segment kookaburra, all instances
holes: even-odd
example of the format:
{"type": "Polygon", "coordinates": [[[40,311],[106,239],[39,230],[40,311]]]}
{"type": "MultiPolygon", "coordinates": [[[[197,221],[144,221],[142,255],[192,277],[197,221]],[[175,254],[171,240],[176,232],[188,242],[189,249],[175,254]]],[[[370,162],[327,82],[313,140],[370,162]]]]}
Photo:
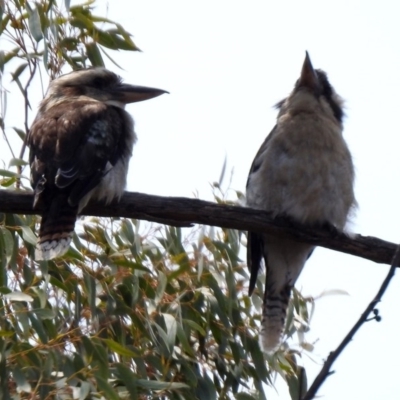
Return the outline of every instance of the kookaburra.
{"type": "MultiPolygon", "coordinates": [[[[330,84],[325,72],[313,68],[307,52],[300,76],[291,94],[284,100],[276,104],[279,111],[276,125],[263,143],[254,160],[249,173],[246,194],[248,207],[271,211],[275,217],[278,214],[286,215],[304,224],[330,226],[340,230],[344,228],[350,212],[356,203],[353,190],[354,170],[351,155],[342,135],[343,103],[330,84]]],[[[268,353],[277,349],[282,339],[288,304],[292,289],[314,247],[309,244],[300,242],[285,234],[277,235],[248,232],[247,261],[251,275],[249,289],[250,296],[255,287],[258,273],[263,259],[266,267],[266,275],[261,332],[261,342],[268,353]]]]}
{"type": "Polygon", "coordinates": [[[114,73],[103,68],[93,68],[75,71],[57,78],[51,82],[45,97],[40,104],[38,113],[30,129],[28,140],[30,151],[31,183],[34,190],[34,208],[42,210],[42,217],[38,241],[35,255],[37,260],[48,259],[63,255],[67,250],[71,241],[77,215],[91,199],[104,201],[108,203],[121,197],[125,187],[129,162],[136,139],[133,119],[124,109],[126,104],[150,99],[167,92],[163,90],[126,84],[114,73]]]}

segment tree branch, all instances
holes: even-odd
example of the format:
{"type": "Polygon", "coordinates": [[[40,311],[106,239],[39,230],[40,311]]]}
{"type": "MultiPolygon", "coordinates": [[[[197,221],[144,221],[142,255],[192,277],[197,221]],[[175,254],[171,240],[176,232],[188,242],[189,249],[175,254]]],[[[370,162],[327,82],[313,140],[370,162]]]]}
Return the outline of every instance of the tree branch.
{"type": "MultiPolygon", "coordinates": [[[[126,192],[119,203],[115,203],[106,206],[100,203],[91,203],[83,210],[82,215],[109,217],[122,217],[140,219],[175,226],[184,226],[188,227],[195,223],[239,230],[250,230],[256,232],[279,233],[283,232],[291,234],[296,239],[334,250],[357,256],[379,263],[390,264],[397,245],[377,238],[358,235],[351,236],[325,228],[304,226],[289,218],[280,216],[272,218],[270,213],[243,207],[218,204],[201,200],[176,197],[163,197],[138,193],[126,192]]],[[[32,210],[33,197],[31,193],[16,191],[0,190],[0,212],[22,214],[40,214],[40,210],[32,210]]]]}
{"type": "Polygon", "coordinates": [[[374,298],[369,304],[353,327],[345,337],[335,351],[330,353],[321,370],[315,379],[313,383],[303,398],[303,400],[311,400],[316,396],[317,392],[327,377],[333,373],[331,370],[332,365],[345,348],[350,342],[355,334],[365,322],[372,320],[380,321],[380,317],[377,310],[375,309],[376,305],[380,302],[383,295],[387,289],[392,278],[394,277],[396,268],[400,263],[400,244],[396,250],[391,267],[378,292],[374,298]],[[374,313],[374,317],[369,318],[372,312],[374,313]]]}

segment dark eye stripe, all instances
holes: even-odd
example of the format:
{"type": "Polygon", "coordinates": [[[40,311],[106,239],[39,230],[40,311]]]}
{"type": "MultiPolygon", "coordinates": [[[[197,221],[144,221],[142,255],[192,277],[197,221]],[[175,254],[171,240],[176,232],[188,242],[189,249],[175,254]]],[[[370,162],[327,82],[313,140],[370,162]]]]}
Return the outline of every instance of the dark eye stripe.
{"type": "Polygon", "coordinates": [[[321,95],[325,97],[332,110],[334,115],[337,120],[341,123],[343,119],[344,113],[340,104],[337,103],[334,99],[334,92],[332,87],[329,82],[325,73],[320,70],[316,70],[319,82],[320,82],[322,91],[321,90],[321,95]]]}
{"type": "Polygon", "coordinates": [[[341,123],[343,119],[344,115],[344,113],[342,109],[332,98],[333,97],[326,97],[327,101],[331,108],[336,119],[341,123]]]}

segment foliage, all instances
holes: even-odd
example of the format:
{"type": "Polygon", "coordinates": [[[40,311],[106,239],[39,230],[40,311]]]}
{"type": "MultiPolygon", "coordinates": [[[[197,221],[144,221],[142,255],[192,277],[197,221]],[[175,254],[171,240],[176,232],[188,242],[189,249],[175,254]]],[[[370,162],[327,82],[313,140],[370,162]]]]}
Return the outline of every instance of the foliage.
{"type": "MultiPolygon", "coordinates": [[[[4,399],[90,399],[94,398],[123,399],[167,398],[176,399],[265,399],[263,384],[272,384],[276,372],[286,379],[292,398],[297,400],[306,388],[306,373],[296,362],[303,348],[291,349],[286,341],[274,356],[264,356],[258,342],[264,276],[260,277],[255,293],[250,300],[247,294],[248,274],[243,260],[245,233],[232,230],[198,226],[190,230],[148,224],[128,219],[86,219],[78,225],[73,245],[65,256],[54,261],[34,261],[37,217],[2,214],[0,209],[0,397],[4,399]]],[[[104,65],[102,54],[111,59],[104,49],[138,50],[125,30],[119,24],[92,14],[92,1],[71,8],[66,0],[64,10],[51,0],[37,2],[34,7],[24,0],[1,3],[0,34],[16,45],[10,51],[0,51],[0,73],[14,62],[21,62],[12,73],[13,79],[21,93],[25,106],[24,128],[13,128],[23,141],[28,129],[29,87],[43,66],[51,78],[58,76],[65,65],[75,68],[104,65]]],[[[297,333],[300,342],[308,350],[303,337],[311,317],[313,302],[296,292],[289,310],[286,332],[287,339],[297,333]]],[[[13,157],[7,169],[0,171],[2,190],[25,188],[19,181],[25,163],[23,150],[19,158],[13,157]]],[[[226,202],[221,186],[224,173],[214,187],[215,201],[226,202]]],[[[6,109],[2,106],[0,122],[4,137],[8,141],[4,121],[6,109]]],[[[7,96],[2,92],[3,106],[7,96]]]]}
{"type": "MultiPolygon", "coordinates": [[[[50,398],[57,393],[58,398],[94,398],[98,392],[106,398],[167,398],[202,399],[231,398],[232,393],[238,398],[263,398],[262,383],[271,383],[271,369],[265,362],[257,339],[260,314],[256,312],[249,297],[245,294],[248,276],[239,257],[241,234],[234,231],[200,227],[189,233],[193,240],[182,240],[182,232],[179,228],[147,226],[146,233],[139,234],[139,222],[126,219],[108,221],[93,218],[83,225],[83,231],[74,238],[74,247],[61,260],[36,263],[32,261],[33,244],[23,239],[24,231],[15,227],[24,226],[27,233],[35,220],[29,216],[13,221],[9,215],[5,225],[9,236],[2,250],[9,255],[9,262],[4,262],[3,275],[8,287],[2,285],[0,346],[5,364],[2,374],[2,392],[22,391],[41,398],[50,398]]],[[[271,362],[274,368],[290,379],[296,379],[297,368],[293,352],[282,350],[271,362]]],[[[296,301],[299,310],[306,310],[299,296],[296,301]]]]}

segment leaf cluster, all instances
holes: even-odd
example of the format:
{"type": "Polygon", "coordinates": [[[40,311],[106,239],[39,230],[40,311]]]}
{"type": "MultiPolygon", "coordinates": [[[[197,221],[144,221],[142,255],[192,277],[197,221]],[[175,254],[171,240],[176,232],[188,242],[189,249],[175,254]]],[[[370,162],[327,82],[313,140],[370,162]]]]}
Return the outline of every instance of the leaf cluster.
{"type": "MultiPolygon", "coordinates": [[[[107,398],[170,398],[183,399],[264,398],[263,384],[272,384],[272,371],[278,371],[288,382],[294,392],[300,390],[299,379],[305,376],[296,363],[296,353],[286,346],[266,363],[258,342],[262,290],[258,290],[253,299],[256,309],[247,294],[248,275],[241,257],[243,233],[231,230],[216,230],[199,226],[185,236],[180,228],[149,225],[141,229],[138,221],[126,219],[110,221],[96,218],[84,222],[74,240],[74,245],[62,260],[35,263],[33,259],[35,218],[6,215],[0,231],[1,270],[0,343],[3,364],[0,390],[3,395],[19,392],[37,398],[93,398],[101,395],[107,398]]],[[[295,325],[300,321],[307,326],[308,316],[307,300],[296,293],[288,318],[287,335],[303,330],[295,325]]]]}
{"type": "Polygon", "coordinates": [[[64,64],[68,63],[72,69],[78,69],[90,66],[104,66],[103,54],[115,63],[104,48],[113,50],[140,51],[132,40],[131,34],[124,29],[120,24],[107,18],[94,15],[93,8],[94,0],[89,0],[81,4],[70,6],[68,2],[63,2],[60,7],[56,1],[41,0],[34,3],[34,7],[27,1],[12,0],[0,6],[0,36],[7,38],[12,47],[9,51],[0,51],[0,69],[3,73],[5,65],[12,60],[19,59],[25,61],[12,73],[15,80],[33,60],[40,60],[52,78],[59,75],[64,64]]]}

